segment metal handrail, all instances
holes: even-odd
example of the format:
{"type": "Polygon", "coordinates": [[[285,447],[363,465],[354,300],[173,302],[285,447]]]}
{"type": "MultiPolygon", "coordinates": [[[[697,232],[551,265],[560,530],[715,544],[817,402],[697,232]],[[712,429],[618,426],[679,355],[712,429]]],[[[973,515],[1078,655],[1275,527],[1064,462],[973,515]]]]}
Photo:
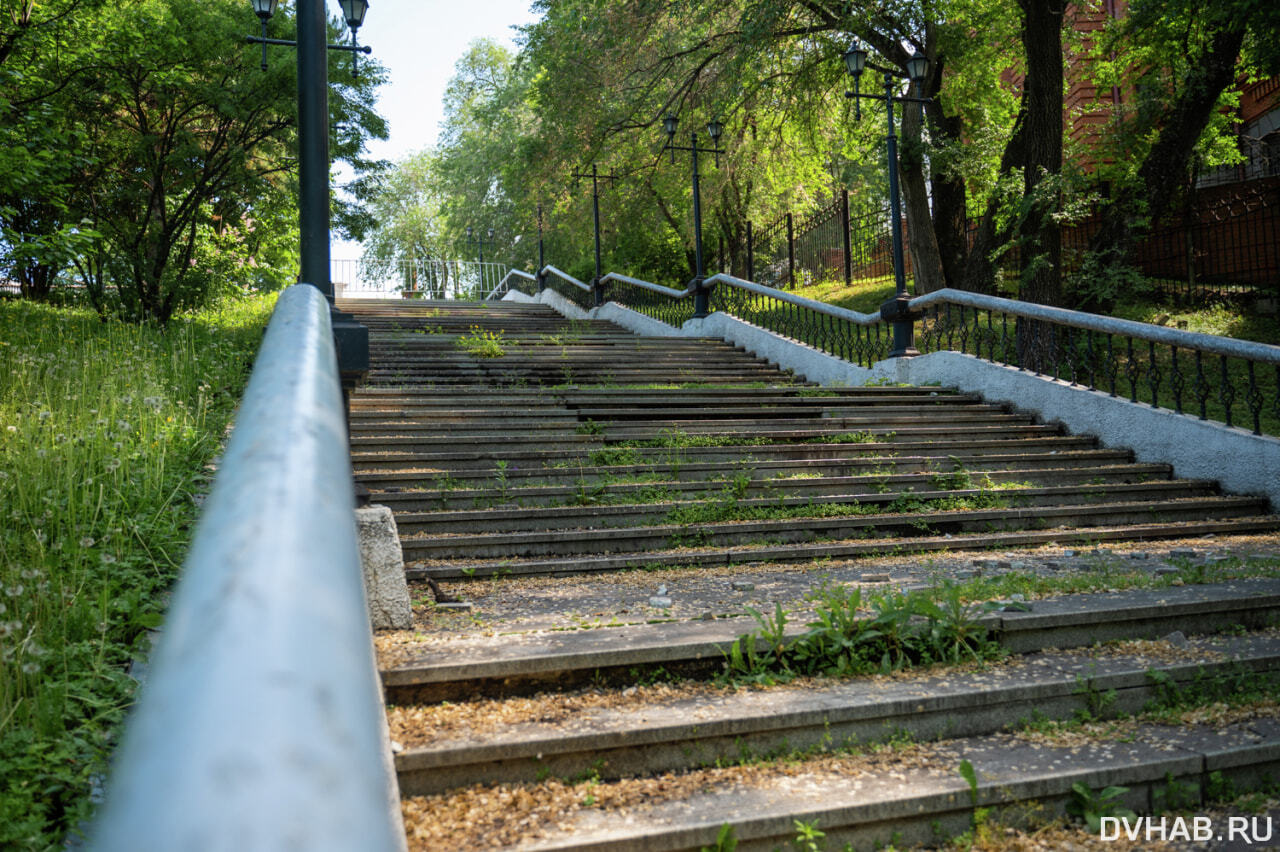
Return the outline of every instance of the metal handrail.
{"type": "Polygon", "coordinates": [[[1220,337],[1134,321],[1101,316],[1073,310],[1046,306],[966,291],[944,288],[911,300],[909,304],[913,311],[944,303],[961,305],[1098,332],[1126,336],[1184,349],[1275,364],[1280,364],[1280,346],[1220,337]]]}
{"type": "Polygon", "coordinates": [[[490,292],[485,298],[488,300],[492,299],[500,292],[506,292],[506,287],[508,280],[514,276],[519,277],[536,282],[537,278],[535,276],[520,270],[511,269],[495,287],[490,292]]]}
{"type": "Polygon", "coordinates": [[[617,273],[608,273],[600,278],[602,284],[615,281],[632,285],[678,299],[691,295],[694,291],[692,285],[683,290],[679,290],[617,273]]]}
{"type": "Polygon", "coordinates": [[[543,272],[553,274],[565,281],[587,292],[592,292],[592,286],[581,281],[549,264],[543,268],[543,272]]]}
{"type": "Polygon", "coordinates": [[[843,308],[803,297],[765,285],[734,277],[725,273],[721,273],[710,277],[704,281],[704,286],[724,283],[736,288],[752,292],[864,326],[874,325],[883,321],[879,313],[863,313],[843,308]]]}
{"type": "Polygon", "coordinates": [[[340,850],[401,848],[393,822],[388,775],[383,764],[382,713],[354,521],[352,471],[328,305],[316,287],[295,284],[280,295],[171,604],[150,676],[130,722],[91,847],[101,850],[161,850],[213,848],[340,850]]]}

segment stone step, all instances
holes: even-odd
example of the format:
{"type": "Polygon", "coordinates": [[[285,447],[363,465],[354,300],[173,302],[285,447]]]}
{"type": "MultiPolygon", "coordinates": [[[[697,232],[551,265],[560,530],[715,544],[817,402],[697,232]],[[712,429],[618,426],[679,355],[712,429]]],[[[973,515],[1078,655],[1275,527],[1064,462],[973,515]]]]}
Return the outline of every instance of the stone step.
{"type": "Polygon", "coordinates": [[[907,737],[918,742],[995,734],[1031,718],[1067,720],[1091,711],[1089,695],[1112,694],[1106,715],[1138,713],[1173,690],[1205,687],[1216,680],[1225,685],[1243,678],[1280,679],[1280,637],[1264,633],[1244,638],[1197,639],[1178,649],[1185,660],[1199,650],[1204,656],[1187,662],[1163,662],[1159,657],[1118,649],[1105,655],[1057,650],[1025,654],[1004,663],[969,671],[920,672],[887,679],[822,680],[799,687],[694,692],[689,697],[663,700],[625,699],[615,687],[618,702],[574,714],[572,725],[531,719],[473,736],[463,732],[435,741],[396,730],[394,710],[392,736],[406,748],[394,757],[402,796],[430,795],[474,784],[535,782],[548,777],[568,778],[592,773],[605,780],[731,764],[747,755],[825,752],[907,737]]]}
{"type": "MultiPolygon", "coordinates": [[[[799,825],[821,830],[825,849],[928,848],[970,829],[980,807],[988,821],[1017,823],[1031,812],[1047,821],[1064,816],[1076,783],[1094,791],[1110,786],[1124,787],[1122,804],[1144,815],[1166,812],[1169,798],[1186,798],[1196,811],[1206,790],[1225,785],[1242,790],[1255,790],[1280,771],[1280,724],[1262,715],[1223,725],[1136,725],[1126,735],[1083,742],[1043,743],[1033,736],[1016,733],[961,738],[868,754],[798,760],[771,771],[767,765],[748,772],[731,767],[701,770],[693,776],[636,789],[626,782],[603,782],[583,789],[584,800],[560,808],[535,785],[515,793],[504,788],[484,790],[464,801],[520,801],[503,818],[528,820],[538,828],[512,848],[541,852],[669,852],[716,848],[717,839],[729,830],[739,852],[760,852],[796,847],[799,825]],[[958,771],[963,761],[975,771],[978,786],[972,791],[958,771]],[[548,820],[529,819],[527,809],[542,805],[555,816],[548,820]]],[[[406,808],[406,832],[423,848],[441,848],[431,839],[438,822],[431,805],[448,810],[450,799],[412,798],[406,808]]],[[[1258,837],[1272,834],[1268,815],[1257,816],[1258,837]]],[[[1182,837],[1191,840],[1191,816],[1182,816],[1182,837]]],[[[1221,822],[1209,829],[1226,839],[1228,826],[1221,822]]]]}
{"type": "Polygon", "coordinates": [[[1118,525],[1044,529],[1032,531],[969,533],[951,533],[935,536],[909,536],[881,539],[788,544],[739,545],[731,548],[658,550],[611,555],[529,559],[508,558],[495,560],[417,562],[406,566],[406,576],[411,579],[501,578],[515,576],[567,575],[625,570],[736,565],[769,562],[789,563],[828,559],[844,559],[892,553],[921,553],[1044,545],[1134,541],[1226,535],[1244,535],[1273,532],[1280,527],[1280,516],[1259,516],[1201,521],[1144,522],[1140,505],[1132,515],[1138,520],[1126,521],[1122,513],[1113,518],[1118,525]]]}
{"type": "MultiPolygon", "coordinates": [[[[667,622],[573,631],[549,631],[420,643],[400,648],[399,662],[380,671],[387,701],[402,705],[532,694],[553,685],[565,688],[596,682],[631,682],[658,666],[672,673],[704,676],[721,670],[732,642],[758,628],[749,617],[732,617],[709,620],[667,622]]],[[[1257,630],[1271,625],[1280,607],[1280,579],[1253,579],[1223,583],[1097,594],[1066,595],[1034,601],[1029,611],[998,611],[982,616],[982,622],[1010,653],[1022,654],[1049,648],[1073,648],[1122,639],[1155,638],[1179,629],[1186,633],[1211,633],[1241,625],[1257,630]]],[[[792,621],[785,633],[788,642],[806,632],[808,626],[792,621]]]]}
{"type": "MultiPolygon", "coordinates": [[[[384,431],[373,433],[353,433],[350,444],[355,452],[397,451],[407,448],[420,448],[425,451],[442,444],[458,451],[489,451],[496,448],[507,448],[522,452],[544,451],[548,447],[600,447],[625,442],[671,440],[679,434],[673,430],[653,425],[616,430],[603,428],[603,434],[596,434],[594,429],[583,430],[580,425],[550,433],[543,429],[514,434],[489,424],[457,430],[424,426],[404,429],[402,434],[388,423],[384,431]]],[[[897,444],[933,444],[962,445],[976,440],[994,442],[1060,436],[1063,430],[1051,425],[1014,424],[989,426],[971,426],[961,431],[948,427],[905,427],[876,434],[866,432],[858,437],[876,438],[878,442],[897,444]]],[[[845,429],[804,429],[687,433],[723,437],[730,445],[734,440],[770,442],[753,446],[780,446],[822,442],[855,444],[845,429]]]]}
{"type": "MultiPolygon", "coordinates": [[[[736,468],[720,462],[656,463],[648,465],[623,465],[563,468],[507,469],[507,488],[533,485],[576,484],[587,485],[630,477],[646,477],[653,481],[680,480],[723,480],[739,474],[782,477],[792,475],[885,477],[897,473],[926,473],[944,475],[952,470],[946,453],[935,455],[858,457],[854,458],[766,460],[746,462],[736,468]]],[[[987,453],[966,458],[966,470],[978,475],[988,470],[1010,468],[1052,470],[1124,463],[1131,460],[1131,454],[1122,450],[1047,451],[1042,453],[987,453]]],[[[450,470],[425,466],[411,471],[357,471],[357,478],[373,490],[420,486],[446,475],[452,478],[454,487],[494,486],[492,471],[450,470]]]]}
{"type": "Polygon", "coordinates": [[[452,450],[417,449],[413,451],[389,448],[378,451],[354,451],[351,462],[357,471],[400,470],[425,466],[495,472],[497,462],[505,462],[512,468],[550,468],[606,463],[605,459],[634,459],[637,464],[683,462],[697,463],[720,462],[738,463],[768,460],[807,460],[845,458],[855,452],[871,457],[888,458],[899,452],[922,456],[931,454],[955,460],[951,467],[959,465],[959,460],[983,456],[993,452],[1007,453],[1014,447],[1022,453],[1065,452],[1091,449],[1097,442],[1089,437],[1048,436],[978,440],[956,440],[943,443],[927,441],[823,443],[709,446],[636,447],[611,446],[597,440],[593,445],[563,449],[524,450],[513,448],[486,450],[463,448],[452,450]]]}
{"type": "Polygon", "coordinates": [[[1096,527],[1144,523],[1156,519],[1169,522],[1232,518],[1240,515],[1266,513],[1270,504],[1266,498],[1234,497],[1208,497],[1023,507],[920,511],[903,513],[688,524],[662,524],[640,527],[442,535],[401,537],[405,560],[482,559],[625,553],[691,547],[751,545],[758,542],[792,543],[906,536],[923,531],[936,536],[1018,530],[1030,527],[1096,527]]]}
{"type": "MultiPolygon", "coordinates": [[[[723,493],[728,481],[708,479],[685,481],[671,479],[664,481],[599,483],[591,488],[581,485],[509,487],[505,501],[490,488],[467,488],[407,490],[376,490],[377,501],[393,507],[397,512],[442,510],[450,508],[474,508],[475,504],[491,505],[496,501],[522,506],[571,505],[608,505],[615,502],[630,502],[647,494],[675,495],[684,498],[712,498],[723,493]]],[[[795,478],[751,478],[743,491],[743,496],[797,496],[818,500],[834,495],[859,494],[885,487],[887,495],[931,489],[936,473],[904,473],[880,477],[873,483],[860,476],[819,476],[795,478]]],[[[1016,468],[986,470],[983,474],[997,483],[1034,483],[1038,486],[1128,484],[1168,478],[1171,472],[1168,465],[1133,463],[1069,469],[1036,469],[1016,468]]]]}
{"type": "MultiPolygon", "coordinates": [[[[739,497],[736,492],[723,492],[719,498],[744,511],[786,507],[800,512],[810,506],[816,514],[821,506],[839,505],[884,506],[904,497],[919,501],[972,499],[994,494],[1018,507],[1086,504],[1106,499],[1138,500],[1213,495],[1217,490],[1215,482],[1207,480],[1163,480],[1140,483],[1107,485],[1105,492],[1097,485],[1078,485],[1022,488],[1007,490],[962,489],[880,493],[871,491],[823,496],[817,504],[812,497],[739,497]]],[[[396,513],[396,524],[401,536],[409,537],[453,534],[462,529],[474,534],[482,532],[611,528],[657,524],[675,512],[705,505],[703,501],[689,500],[664,501],[643,504],[587,505],[548,507],[488,508],[484,509],[396,513]]]]}

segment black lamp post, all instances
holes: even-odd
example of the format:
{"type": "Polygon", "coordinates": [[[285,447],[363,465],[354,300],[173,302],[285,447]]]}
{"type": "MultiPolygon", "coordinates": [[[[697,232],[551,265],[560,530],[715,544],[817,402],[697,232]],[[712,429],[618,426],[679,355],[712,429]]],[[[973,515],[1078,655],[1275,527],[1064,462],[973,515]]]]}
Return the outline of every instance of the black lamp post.
{"type": "Polygon", "coordinates": [[[545,289],[545,277],[544,273],[545,263],[544,246],[543,223],[543,204],[537,203],[537,212],[538,246],[537,276],[536,276],[538,291],[540,292],[545,289]]]}
{"type": "MultiPolygon", "coordinates": [[[[905,284],[903,244],[898,179],[897,139],[895,134],[893,104],[898,103],[930,103],[928,98],[894,95],[895,79],[893,73],[885,72],[883,79],[884,95],[861,94],[859,90],[860,78],[865,69],[868,52],[856,39],[843,55],[847,70],[854,80],[854,91],[845,93],[847,97],[854,99],[856,120],[861,120],[860,99],[882,100],[886,103],[887,121],[887,148],[893,260],[896,289],[895,298],[881,306],[881,316],[894,323],[894,342],[890,357],[918,355],[913,341],[914,323],[908,308],[909,296],[905,284]]],[[[928,59],[918,51],[907,61],[908,72],[913,87],[920,87],[928,71],[928,59]]]]}
{"type": "Polygon", "coordinates": [[[692,161],[693,204],[695,247],[695,276],[693,280],[695,303],[694,318],[706,317],[710,313],[708,292],[703,286],[705,272],[703,259],[700,190],[699,153],[713,153],[717,169],[719,154],[726,152],[716,146],[723,131],[723,124],[715,118],[707,124],[707,130],[712,142],[712,148],[699,148],[696,132],[691,133],[691,146],[681,146],[675,145],[675,136],[679,120],[673,115],[668,115],[662,121],[668,141],[663,149],[671,152],[671,163],[675,164],[675,150],[691,151],[692,161]]]}
{"type": "Polygon", "coordinates": [[[572,177],[581,178],[591,177],[592,181],[592,188],[594,235],[595,273],[592,282],[592,288],[596,306],[603,305],[603,294],[600,284],[602,273],[599,201],[598,182],[602,180],[616,180],[617,176],[612,174],[605,176],[599,175],[597,165],[593,163],[591,174],[573,173],[572,177]]]}
{"type": "Polygon", "coordinates": [[[483,268],[483,248],[486,241],[492,247],[494,243],[495,230],[489,227],[485,236],[476,235],[473,228],[467,225],[466,232],[469,242],[473,243],[477,246],[478,256],[478,262],[483,268]]]}
{"type": "Polygon", "coordinates": [[[353,33],[353,45],[328,45],[325,0],[296,0],[297,41],[270,39],[265,36],[267,22],[277,9],[277,0],[251,0],[252,7],[262,24],[262,37],[247,36],[248,43],[263,43],[263,70],[267,68],[265,54],[267,43],[297,47],[298,141],[300,250],[301,259],[299,281],[317,286],[329,302],[339,365],[345,392],[368,369],[368,329],[334,307],[335,296],[330,274],[330,220],[327,49],[369,53],[371,49],[354,46],[354,28],[362,24],[369,0],[341,0],[353,33]]]}

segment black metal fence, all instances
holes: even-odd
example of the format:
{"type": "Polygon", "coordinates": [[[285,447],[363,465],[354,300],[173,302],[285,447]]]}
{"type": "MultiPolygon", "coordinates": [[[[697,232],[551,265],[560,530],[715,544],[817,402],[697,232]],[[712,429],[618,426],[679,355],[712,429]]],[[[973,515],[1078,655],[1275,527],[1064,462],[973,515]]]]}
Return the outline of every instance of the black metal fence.
{"type": "MultiPolygon", "coordinates": [[[[747,268],[730,271],[745,278],[772,286],[790,288],[814,281],[842,279],[848,284],[858,281],[891,281],[893,276],[890,219],[889,211],[874,203],[851,202],[848,191],[843,191],[832,202],[804,217],[797,217],[790,212],[759,228],[748,227],[747,268]]],[[[912,273],[909,257],[905,272],[909,278],[912,273]]]]}
{"type": "MultiPolygon", "coordinates": [[[[1204,303],[1261,297],[1280,298],[1280,176],[1195,189],[1136,246],[1133,261],[1151,289],[1164,298],[1175,302],[1204,303]]],[[[893,280],[889,211],[867,204],[851,206],[847,191],[827,205],[803,218],[788,213],[765,225],[748,228],[744,268],[733,270],[721,251],[721,267],[744,278],[777,287],[791,288],[809,282],[842,278],[845,282],[893,280]]],[[[1062,230],[1064,272],[1077,273],[1090,243],[1101,224],[1100,217],[1094,215],[1062,230]]],[[[1017,280],[1021,257],[1015,247],[1001,258],[1000,271],[1005,280],[1017,280]]],[[[904,272],[908,280],[913,275],[909,252],[904,272]]],[[[969,230],[970,247],[977,226],[969,230]]]]}

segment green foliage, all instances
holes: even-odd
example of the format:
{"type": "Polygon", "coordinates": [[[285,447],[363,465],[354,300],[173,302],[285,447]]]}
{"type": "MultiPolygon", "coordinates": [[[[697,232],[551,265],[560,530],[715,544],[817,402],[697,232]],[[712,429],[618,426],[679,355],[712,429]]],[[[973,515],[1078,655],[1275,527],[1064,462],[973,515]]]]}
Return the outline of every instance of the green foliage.
{"type": "Polygon", "coordinates": [[[504,330],[492,331],[483,329],[478,326],[472,325],[469,334],[458,337],[454,343],[457,347],[478,358],[498,358],[506,354],[502,344],[506,343],[504,330]]]}
{"type": "Polygon", "coordinates": [[[928,595],[920,591],[887,593],[873,597],[864,611],[861,589],[837,586],[825,586],[811,597],[816,603],[813,621],[807,624],[808,630],[788,643],[783,634],[786,617],[779,604],[772,619],[749,609],[761,631],[741,636],[728,651],[725,677],[732,682],[766,683],[802,675],[845,677],[876,672],[887,673],[915,666],[991,659],[1001,653],[999,645],[976,623],[981,608],[962,601],[959,587],[945,585],[928,595]]]}
{"type": "Polygon", "coordinates": [[[1075,782],[1072,786],[1071,798],[1066,807],[1067,813],[1083,822],[1090,832],[1098,835],[1101,830],[1101,821],[1103,817],[1112,817],[1132,822],[1138,818],[1136,814],[1124,804],[1123,796],[1128,792],[1128,787],[1110,786],[1096,792],[1081,782],[1075,782]]]}
{"type": "MultiPolygon", "coordinates": [[[[245,29],[255,23],[247,8],[235,0],[206,0],[196,9],[182,0],[136,0],[127,4],[80,0],[18,4],[0,45],[0,207],[0,269],[23,283],[23,294],[35,299],[87,299],[100,313],[167,322],[171,316],[229,293],[278,288],[295,277],[297,234],[291,164],[296,155],[296,65],[291,51],[271,50],[267,72],[258,71],[258,51],[242,42],[245,29]]],[[[377,62],[366,62],[359,81],[335,55],[330,62],[331,110],[340,129],[332,138],[332,158],[349,163],[360,181],[379,166],[359,157],[364,140],[385,134],[385,125],[369,107],[384,76],[377,62]]],[[[339,231],[359,231],[358,203],[340,195],[337,201],[339,231]]],[[[289,28],[292,13],[282,9],[271,27],[289,28]]]]}
{"type": "Polygon", "coordinates": [[[0,505],[6,517],[0,528],[0,848],[53,848],[89,814],[90,776],[102,772],[136,685],[124,672],[129,659],[147,652],[146,631],[160,624],[167,590],[180,565],[197,509],[195,497],[207,485],[207,463],[216,452],[244,384],[272,298],[227,303],[199,314],[175,317],[167,329],[101,320],[86,310],[56,310],[30,303],[0,301],[0,505]]]}
{"type": "Polygon", "coordinates": [[[701,852],[735,852],[738,845],[732,824],[726,822],[721,827],[718,833],[714,846],[706,847],[702,847],[701,852]]]}

